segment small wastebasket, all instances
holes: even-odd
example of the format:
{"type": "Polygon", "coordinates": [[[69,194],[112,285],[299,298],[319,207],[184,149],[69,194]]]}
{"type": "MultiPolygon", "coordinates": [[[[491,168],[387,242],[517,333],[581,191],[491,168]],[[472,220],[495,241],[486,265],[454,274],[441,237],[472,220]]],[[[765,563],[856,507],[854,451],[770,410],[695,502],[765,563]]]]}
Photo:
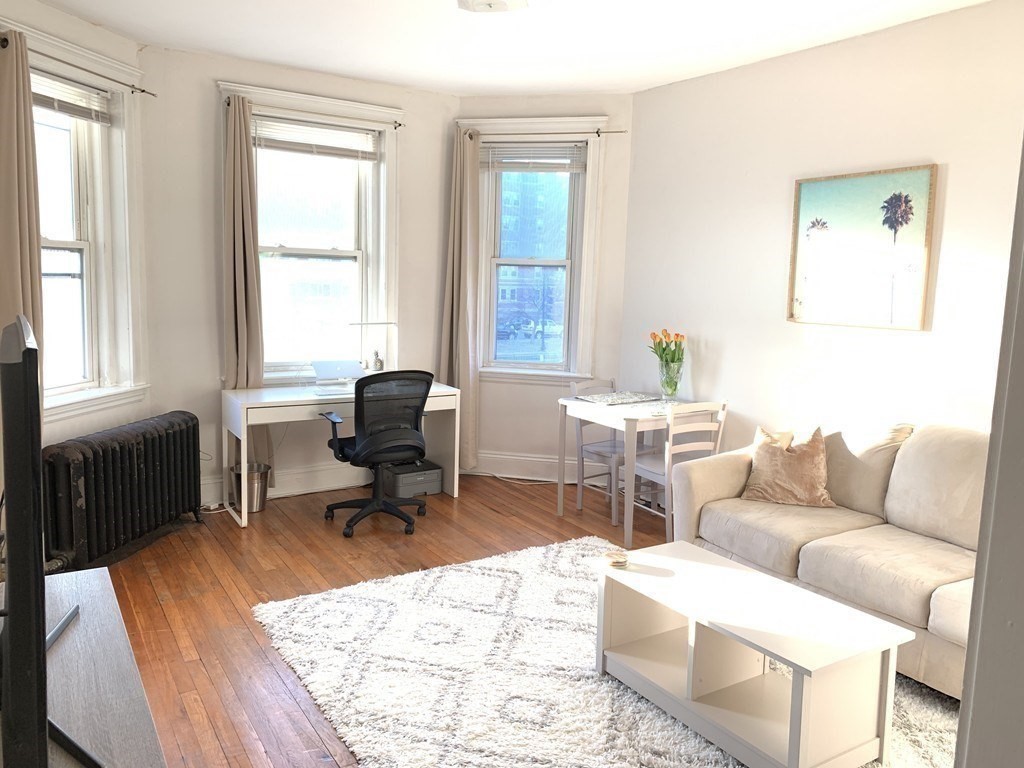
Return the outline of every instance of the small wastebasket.
{"type": "MultiPolygon", "coordinates": [[[[269,477],[270,465],[259,463],[249,463],[247,467],[247,488],[249,503],[249,511],[253,513],[262,511],[265,507],[269,477]]],[[[232,469],[234,484],[234,491],[236,504],[240,504],[241,494],[241,465],[235,465],[232,469]]]]}

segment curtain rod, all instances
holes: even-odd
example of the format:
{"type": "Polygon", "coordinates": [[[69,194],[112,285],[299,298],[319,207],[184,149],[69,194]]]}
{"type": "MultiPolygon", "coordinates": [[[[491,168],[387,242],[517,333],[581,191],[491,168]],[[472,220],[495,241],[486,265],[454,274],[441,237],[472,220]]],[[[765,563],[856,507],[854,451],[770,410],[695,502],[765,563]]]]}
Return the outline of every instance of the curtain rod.
{"type": "MultiPolygon", "coordinates": [[[[273,115],[267,115],[258,112],[259,105],[254,105],[254,117],[258,116],[271,118],[279,116],[273,115]]],[[[407,124],[395,120],[391,124],[396,131],[407,124]]],[[[230,106],[232,96],[228,95],[224,100],[225,107],[230,106]]],[[[328,115],[321,115],[325,117],[338,117],[342,122],[345,118],[342,116],[328,115]]],[[[326,123],[311,121],[314,125],[326,125],[326,123]]],[[[290,120],[287,118],[280,118],[290,122],[301,122],[303,121],[290,120]]],[[[312,113],[315,114],[323,114],[321,113],[312,113]]]]}
{"type": "MultiPolygon", "coordinates": [[[[147,94],[157,99],[158,95],[134,84],[121,81],[98,72],[94,71],[57,57],[37,51],[32,51],[33,54],[58,62],[130,89],[132,93],[147,94]]],[[[6,47],[7,38],[5,37],[0,42],[0,47],[6,47]]]]}
{"type": "Polygon", "coordinates": [[[569,135],[575,136],[584,135],[588,133],[593,133],[599,138],[604,135],[613,134],[627,134],[628,130],[608,130],[596,129],[593,131],[549,131],[527,132],[499,132],[483,134],[477,131],[478,135],[484,138],[496,136],[546,136],[569,135]]]}

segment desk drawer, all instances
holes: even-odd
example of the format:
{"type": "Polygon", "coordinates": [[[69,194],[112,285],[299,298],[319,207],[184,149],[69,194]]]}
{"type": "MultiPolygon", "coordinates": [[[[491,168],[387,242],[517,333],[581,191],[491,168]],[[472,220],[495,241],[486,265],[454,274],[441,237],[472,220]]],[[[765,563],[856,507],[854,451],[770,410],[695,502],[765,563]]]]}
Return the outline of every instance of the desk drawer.
{"type": "Polygon", "coordinates": [[[308,404],[275,406],[271,407],[256,407],[248,409],[248,421],[250,425],[317,420],[322,419],[321,413],[333,411],[343,418],[351,418],[354,413],[354,404],[351,399],[347,402],[332,401],[329,397],[324,400],[308,404]]]}

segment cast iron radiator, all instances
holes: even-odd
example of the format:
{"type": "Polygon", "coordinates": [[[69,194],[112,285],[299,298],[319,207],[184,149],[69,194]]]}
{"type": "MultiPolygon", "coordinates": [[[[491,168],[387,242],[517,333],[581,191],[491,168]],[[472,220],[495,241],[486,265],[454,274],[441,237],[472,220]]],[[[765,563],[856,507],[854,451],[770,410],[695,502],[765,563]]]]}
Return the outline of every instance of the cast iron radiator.
{"type": "Polygon", "coordinates": [[[199,521],[200,493],[200,451],[198,418],[190,412],[176,411],[48,446],[43,451],[43,499],[47,570],[77,569],[108,564],[141,548],[165,533],[187,512],[199,521]]]}

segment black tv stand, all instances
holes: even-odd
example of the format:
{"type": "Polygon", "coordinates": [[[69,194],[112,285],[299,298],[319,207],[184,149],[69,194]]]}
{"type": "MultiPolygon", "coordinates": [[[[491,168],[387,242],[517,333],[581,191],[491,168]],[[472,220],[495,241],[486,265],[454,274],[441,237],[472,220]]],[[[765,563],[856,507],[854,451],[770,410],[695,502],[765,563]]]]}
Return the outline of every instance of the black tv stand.
{"type": "MultiPolygon", "coordinates": [[[[49,738],[75,759],[84,768],[104,768],[103,763],[84,747],[79,744],[48,716],[47,721],[49,738]]],[[[54,628],[47,633],[45,646],[47,653],[53,644],[79,615],[80,611],[80,606],[76,603],[68,610],[54,628]]]]}
{"type": "MultiPolygon", "coordinates": [[[[52,719],[47,717],[47,732],[50,739],[76,760],[82,768],[104,768],[103,763],[84,747],[79,744],[52,719]]],[[[46,634],[45,647],[47,653],[56,641],[78,616],[80,612],[80,606],[76,603],[71,607],[50,631],[46,634]]]]}
{"type": "MultiPolygon", "coordinates": [[[[90,763],[60,740],[70,731],[101,755],[108,768],[119,766],[165,767],[162,751],[114,591],[106,567],[51,575],[45,578],[47,625],[53,627],[47,636],[47,645],[54,645],[47,654],[49,734],[49,768],[76,768],[97,766],[99,762],[90,763]],[[59,643],[53,643],[60,629],[74,623],[74,632],[64,632],[59,643]],[[74,611],[79,604],[82,608],[77,618],[74,611]]],[[[75,744],[69,736],[67,744],[75,744]]]]}

